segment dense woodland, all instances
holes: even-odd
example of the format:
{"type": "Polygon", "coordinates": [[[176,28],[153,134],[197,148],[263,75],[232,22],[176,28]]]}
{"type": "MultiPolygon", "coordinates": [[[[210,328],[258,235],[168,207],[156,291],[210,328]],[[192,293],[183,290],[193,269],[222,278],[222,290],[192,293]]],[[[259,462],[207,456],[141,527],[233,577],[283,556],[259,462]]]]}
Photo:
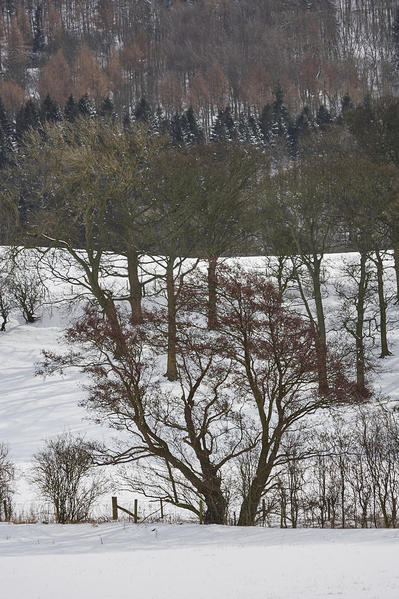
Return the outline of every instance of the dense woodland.
{"type": "Polygon", "coordinates": [[[333,111],[339,111],[342,97],[348,93],[358,103],[368,93],[382,95],[389,93],[395,82],[397,30],[396,2],[392,0],[283,0],[235,0],[231,1],[203,0],[184,1],[162,0],[3,0],[0,9],[0,94],[8,110],[15,114],[28,96],[43,100],[48,93],[62,106],[72,93],[78,99],[86,93],[97,103],[110,94],[119,114],[127,113],[144,96],[154,109],[160,105],[169,118],[177,111],[192,106],[199,116],[204,129],[209,129],[219,107],[230,105],[235,115],[252,110],[258,117],[264,105],[270,103],[277,83],[285,90],[289,110],[297,114],[306,105],[314,114],[322,103],[333,111]]]}

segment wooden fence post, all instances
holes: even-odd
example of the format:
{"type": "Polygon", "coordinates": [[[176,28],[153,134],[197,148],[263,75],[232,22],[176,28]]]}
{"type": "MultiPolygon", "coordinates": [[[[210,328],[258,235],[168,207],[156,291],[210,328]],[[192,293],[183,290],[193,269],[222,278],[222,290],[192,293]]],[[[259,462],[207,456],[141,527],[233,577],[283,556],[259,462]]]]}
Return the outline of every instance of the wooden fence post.
{"type": "Polygon", "coordinates": [[[263,526],[265,526],[266,516],[266,508],[265,499],[263,499],[262,502],[262,518],[263,526]]]}
{"type": "Polygon", "coordinates": [[[137,523],[138,521],[138,501],[136,498],[134,501],[134,523],[137,523]]]}
{"type": "Polygon", "coordinates": [[[7,500],[3,500],[4,513],[5,521],[8,522],[10,521],[11,517],[11,516],[8,512],[7,500]]]}
{"type": "Polygon", "coordinates": [[[163,501],[164,500],[160,499],[160,512],[161,518],[163,521],[164,517],[163,502],[163,501]]]}
{"type": "Polygon", "coordinates": [[[203,502],[204,501],[200,500],[199,505],[199,514],[200,524],[203,524],[203,502]]]}
{"type": "Polygon", "coordinates": [[[112,518],[114,521],[118,520],[118,512],[117,497],[113,496],[112,499],[112,518]]]}

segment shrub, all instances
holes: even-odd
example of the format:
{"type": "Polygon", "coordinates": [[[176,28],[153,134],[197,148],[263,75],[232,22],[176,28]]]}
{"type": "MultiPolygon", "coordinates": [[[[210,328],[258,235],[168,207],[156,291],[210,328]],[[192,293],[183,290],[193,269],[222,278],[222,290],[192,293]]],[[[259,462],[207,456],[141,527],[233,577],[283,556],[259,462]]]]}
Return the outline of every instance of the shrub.
{"type": "Polygon", "coordinates": [[[74,436],[69,433],[65,433],[52,440],[48,441],[43,449],[34,455],[34,467],[31,479],[43,497],[52,503],[55,511],[56,521],[60,523],[87,521],[91,509],[96,500],[108,490],[104,477],[94,473],[94,466],[92,456],[92,446],[80,436],[74,436]]]}

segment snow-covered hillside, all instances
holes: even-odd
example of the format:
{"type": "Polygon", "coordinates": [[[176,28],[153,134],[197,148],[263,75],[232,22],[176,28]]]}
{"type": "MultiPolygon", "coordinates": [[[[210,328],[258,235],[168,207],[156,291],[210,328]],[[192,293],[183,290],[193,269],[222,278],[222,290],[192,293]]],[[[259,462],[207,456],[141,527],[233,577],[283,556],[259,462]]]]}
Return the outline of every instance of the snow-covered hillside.
{"type": "MultiPolygon", "coordinates": [[[[28,484],[26,477],[33,454],[42,446],[44,441],[66,431],[84,434],[88,439],[105,440],[116,435],[106,427],[91,422],[86,411],[79,404],[84,395],[82,374],[69,372],[47,378],[35,376],[35,367],[41,358],[41,350],[59,350],[63,330],[74,316],[69,304],[56,303],[42,308],[40,320],[33,324],[25,324],[22,317],[15,313],[7,327],[7,333],[0,333],[0,379],[2,383],[0,393],[0,440],[8,443],[11,456],[17,466],[17,481],[16,510],[27,513],[36,499],[33,488],[28,484]]],[[[399,400],[399,325],[393,325],[389,334],[390,344],[394,356],[378,361],[380,372],[374,375],[374,387],[395,402],[399,400]]],[[[337,307],[333,284],[340,276],[341,261],[351,259],[351,254],[326,256],[329,296],[325,301],[327,321],[334,322],[337,307]]],[[[247,266],[266,272],[267,266],[264,258],[247,258],[240,261],[247,266]]],[[[52,296],[59,301],[63,292],[59,285],[55,285],[52,296]]],[[[395,319],[397,309],[392,307],[392,315],[395,319]]],[[[109,502],[104,502],[104,509],[108,509],[109,502]]]]}

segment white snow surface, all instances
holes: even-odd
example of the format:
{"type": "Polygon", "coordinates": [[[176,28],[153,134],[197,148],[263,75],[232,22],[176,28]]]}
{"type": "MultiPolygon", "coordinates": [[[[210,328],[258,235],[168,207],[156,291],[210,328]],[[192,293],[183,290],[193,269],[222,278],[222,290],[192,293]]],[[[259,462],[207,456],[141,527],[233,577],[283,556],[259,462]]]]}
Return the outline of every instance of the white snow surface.
{"type": "Polygon", "coordinates": [[[0,525],[0,566],[1,596],[19,599],[129,599],[136,597],[143,599],[318,599],[333,597],[344,599],[397,599],[399,590],[399,571],[397,567],[399,544],[399,530],[290,530],[189,525],[138,525],[123,524],[83,525],[0,525]]]}

